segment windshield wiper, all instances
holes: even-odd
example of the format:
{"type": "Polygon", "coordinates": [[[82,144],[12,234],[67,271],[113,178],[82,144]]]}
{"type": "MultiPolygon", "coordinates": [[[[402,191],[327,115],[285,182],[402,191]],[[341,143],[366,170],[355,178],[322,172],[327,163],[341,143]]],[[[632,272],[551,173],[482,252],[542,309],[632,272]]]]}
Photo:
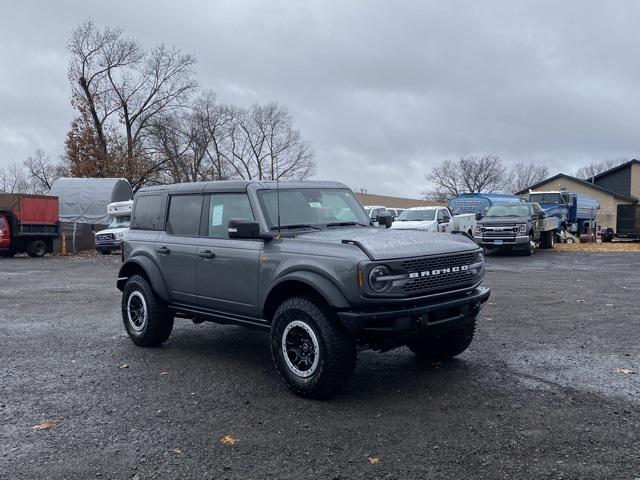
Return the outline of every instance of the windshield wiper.
{"type": "Polygon", "coordinates": [[[327,223],[326,225],[327,227],[340,226],[354,226],[356,225],[365,227],[370,226],[365,224],[351,221],[352,222],[339,222],[327,223]]]}
{"type": "Polygon", "coordinates": [[[309,224],[287,224],[289,225],[275,226],[271,227],[270,230],[278,230],[278,228],[283,229],[291,229],[304,228],[308,228],[316,230],[321,230],[321,228],[317,226],[309,224]]]}

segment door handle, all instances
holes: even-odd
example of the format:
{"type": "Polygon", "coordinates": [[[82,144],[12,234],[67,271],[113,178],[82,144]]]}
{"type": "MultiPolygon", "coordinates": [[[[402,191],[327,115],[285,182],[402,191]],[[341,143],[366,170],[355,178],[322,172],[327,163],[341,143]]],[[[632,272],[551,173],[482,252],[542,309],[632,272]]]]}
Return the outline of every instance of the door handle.
{"type": "Polygon", "coordinates": [[[157,248],[157,252],[161,254],[167,254],[171,253],[171,250],[168,248],[164,246],[162,247],[157,248]]]}
{"type": "Polygon", "coordinates": [[[205,250],[198,253],[198,256],[202,258],[209,259],[215,258],[215,253],[214,253],[209,250],[205,250]]]}

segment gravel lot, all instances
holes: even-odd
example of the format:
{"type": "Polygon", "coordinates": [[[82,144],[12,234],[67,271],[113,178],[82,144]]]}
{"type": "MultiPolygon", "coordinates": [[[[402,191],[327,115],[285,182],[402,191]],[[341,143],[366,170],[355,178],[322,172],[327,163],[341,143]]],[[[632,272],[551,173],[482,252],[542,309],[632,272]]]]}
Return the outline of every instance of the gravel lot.
{"type": "Polygon", "coordinates": [[[350,391],[325,403],[303,400],[291,395],[272,368],[266,334],[249,330],[178,320],[171,339],[161,349],[137,349],[125,336],[119,313],[120,296],[114,285],[120,257],[62,257],[0,259],[0,478],[83,478],[310,479],[400,478],[459,479],[475,478],[630,479],[640,478],[640,375],[622,371],[640,371],[640,253],[585,253],[538,251],[533,258],[489,255],[486,283],[494,290],[488,307],[482,312],[477,337],[470,350],[448,365],[423,365],[406,348],[383,354],[362,351],[350,391]],[[32,426],[51,421],[51,428],[36,431],[32,426]]]}

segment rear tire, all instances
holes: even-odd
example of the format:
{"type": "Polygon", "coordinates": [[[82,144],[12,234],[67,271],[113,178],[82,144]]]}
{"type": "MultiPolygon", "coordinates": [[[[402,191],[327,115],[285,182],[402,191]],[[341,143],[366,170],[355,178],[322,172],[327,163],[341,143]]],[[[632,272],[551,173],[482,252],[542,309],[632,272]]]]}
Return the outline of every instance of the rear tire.
{"type": "Polygon", "coordinates": [[[414,354],[427,361],[433,362],[449,360],[465,351],[470,345],[474,337],[476,325],[476,320],[474,317],[469,323],[457,329],[437,335],[433,335],[425,334],[418,337],[407,345],[414,354]]]}
{"type": "Polygon", "coordinates": [[[545,249],[553,249],[555,241],[555,231],[552,230],[548,231],[542,232],[541,237],[541,247],[545,249]]]}
{"type": "Polygon", "coordinates": [[[318,399],[325,398],[346,387],[352,375],[356,362],[355,343],[329,310],[310,297],[293,297],[284,301],[274,313],[271,337],[271,351],[273,360],[280,375],[293,393],[303,397],[318,399]]]}
{"type": "Polygon", "coordinates": [[[174,320],[173,314],[161,300],[156,297],[147,279],[140,275],[134,275],[127,280],[123,292],[121,308],[124,325],[129,337],[136,345],[144,347],[152,347],[160,345],[168,339],[172,331],[174,320]]]}
{"type": "Polygon", "coordinates": [[[47,247],[44,241],[40,240],[35,240],[30,243],[27,248],[27,254],[31,257],[38,258],[44,256],[47,250],[47,247]]]}

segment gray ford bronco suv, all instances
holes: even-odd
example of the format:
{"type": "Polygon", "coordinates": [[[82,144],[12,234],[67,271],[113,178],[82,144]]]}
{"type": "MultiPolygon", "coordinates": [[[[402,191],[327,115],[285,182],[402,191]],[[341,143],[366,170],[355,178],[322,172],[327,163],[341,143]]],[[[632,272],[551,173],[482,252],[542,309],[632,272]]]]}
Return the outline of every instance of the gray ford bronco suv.
{"type": "MultiPolygon", "coordinates": [[[[136,195],[130,228],[125,237],[117,286],[123,292],[121,308],[125,328],[134,344],[147,347],[160,345],[170,337],[175,317],[260,328],[270,333],[272,358],[278,371],[293,393],[316,399],[329,396],[346,385],[355,367],[357,349],[368,348],[383,351],[406,345],[417,355],[431,361],[447,360],[463,352],[472,342],[477,315],[489,297],[490,289],[480,286],[484,273],[482,251],[475,242],[463,235],[375,228],[351,189],[336,182],[221,181],[142,188],[136,195]]],[[[388,228],[390,218],[376,219],[388,228]]]]}

